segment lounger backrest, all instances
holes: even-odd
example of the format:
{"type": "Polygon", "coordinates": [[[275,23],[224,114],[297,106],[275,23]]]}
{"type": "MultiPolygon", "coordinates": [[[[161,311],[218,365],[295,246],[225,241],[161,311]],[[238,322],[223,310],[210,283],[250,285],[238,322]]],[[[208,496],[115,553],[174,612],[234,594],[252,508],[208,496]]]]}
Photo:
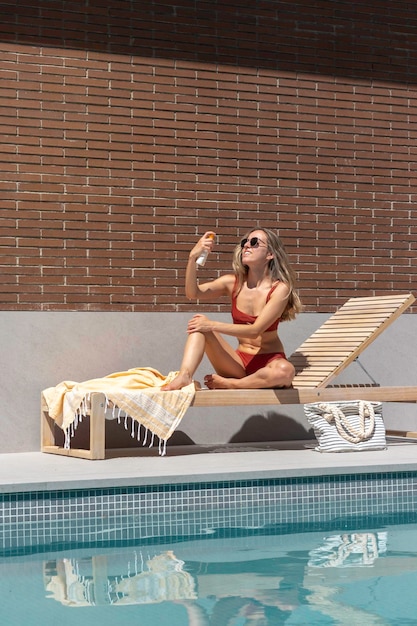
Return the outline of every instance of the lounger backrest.
{"type": "Polygon", "coordinates": [[[293,383],[294,388],[307,387],[324,387],[360,355],[367,346],[371,343],[406,309],[416,300],[412,294],[351,298],[317,330],[294,352],[289,359],[295,367],[296,373],[293,383]]]}

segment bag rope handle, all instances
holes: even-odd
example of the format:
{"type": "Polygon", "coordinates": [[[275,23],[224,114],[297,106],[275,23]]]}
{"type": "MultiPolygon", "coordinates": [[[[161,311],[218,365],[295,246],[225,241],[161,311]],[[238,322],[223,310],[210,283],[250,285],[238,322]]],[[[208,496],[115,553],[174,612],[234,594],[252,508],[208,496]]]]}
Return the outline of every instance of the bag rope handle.
{"type": "Polygon", "coordinates": [[[375,415],[373,405],[369,402],[363,401],[359,401],[358,405],[359,415],[359,428],[355,429],[349,422],[348,418],[339,406],[327,404],[320,404],[320,407],[323,411],[323,416],[329,424],[334,421],[338,432],[340,436],[351,443],[358,443],[370,438],[374,431],[375,423],[375,415]],[[366,418],[369,418],[369,423],[366,428],[366,418]]]}

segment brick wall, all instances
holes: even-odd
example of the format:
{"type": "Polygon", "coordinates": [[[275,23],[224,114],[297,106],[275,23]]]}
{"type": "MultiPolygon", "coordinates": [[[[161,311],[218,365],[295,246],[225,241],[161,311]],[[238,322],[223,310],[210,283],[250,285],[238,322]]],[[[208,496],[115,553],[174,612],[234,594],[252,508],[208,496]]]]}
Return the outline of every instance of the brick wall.
{"type": "MultiPolygon", "coordinates": [[[[209,277],[229,270],[233,245],[247,229],[262,225],[278,229],[298,272],[300,292],[307,311],[332,311],[349,296],[416,291],[417,231],[415,217],[417,145],[417,14],[411,3],[403,1],[221,0],[164,2],[156,0],[37,1],[1,2],[0,44],[0,308],[8,310],[183,311],[197,308],[183,295],[183,277],[189,247],[208,228],[218,232],[218,245],[202,275],[209,277]]],[[[226,311],[226,303],[203,306],[207,309],[226,311]]]]}

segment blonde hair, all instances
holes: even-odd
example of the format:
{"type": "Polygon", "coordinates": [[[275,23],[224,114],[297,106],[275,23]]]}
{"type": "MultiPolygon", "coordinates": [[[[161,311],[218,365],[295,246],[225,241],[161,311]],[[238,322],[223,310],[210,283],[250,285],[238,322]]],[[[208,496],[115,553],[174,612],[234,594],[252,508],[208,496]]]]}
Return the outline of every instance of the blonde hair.
{"type": "MultiPolygon", "coordinates": [[[[272,230],[265,228],[254,228],[245,235],[246,238],[254,231],[261,231],[266,234],[268,249],[273,256],[269,263],[268,268],[273,282],[280,281],[286,284],[289,290],[289,295],[287,305],[281,317],[281,321],[288,321],[295,318],[298,313],[302,311],[302,304],[297,292],[295,284],[295,273],[291,266],[288,255],[282,242],[278,235],[272,230]]],[[[234,251],[233,262],[233,268],[237,278],[236,292],[239,292],[248,274],[248,267],[242,263],[242,248],[239,242],[234,251]]]]}

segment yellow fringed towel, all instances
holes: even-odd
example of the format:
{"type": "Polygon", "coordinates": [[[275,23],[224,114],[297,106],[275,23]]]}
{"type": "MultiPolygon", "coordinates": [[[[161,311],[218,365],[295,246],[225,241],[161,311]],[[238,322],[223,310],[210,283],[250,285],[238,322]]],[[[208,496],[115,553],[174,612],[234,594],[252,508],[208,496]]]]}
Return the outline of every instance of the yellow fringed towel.
{"type": "Polygon", "coordinates": [[[49,415],[66,434],[66,445],[68,449],[71,430],[76,425],[79,418],[86,415],[86,404],[89,400],[90,393],[101,392],[106,396],[107,406],[111,404],[155,435],[165,444],[179,424],[194,397],[195,391],[195,382],[179,390],[167,391],[161,391],[162,386],[172,381],[178,372],[170,372],[166,377],[153,368],[145,367],[143,368],[134,368],[124,372],[117,372],[104,377],[78,383],[71,381],[64,381],[56,386],[43,390],[42,394],[48,407],[49,415]]]}

